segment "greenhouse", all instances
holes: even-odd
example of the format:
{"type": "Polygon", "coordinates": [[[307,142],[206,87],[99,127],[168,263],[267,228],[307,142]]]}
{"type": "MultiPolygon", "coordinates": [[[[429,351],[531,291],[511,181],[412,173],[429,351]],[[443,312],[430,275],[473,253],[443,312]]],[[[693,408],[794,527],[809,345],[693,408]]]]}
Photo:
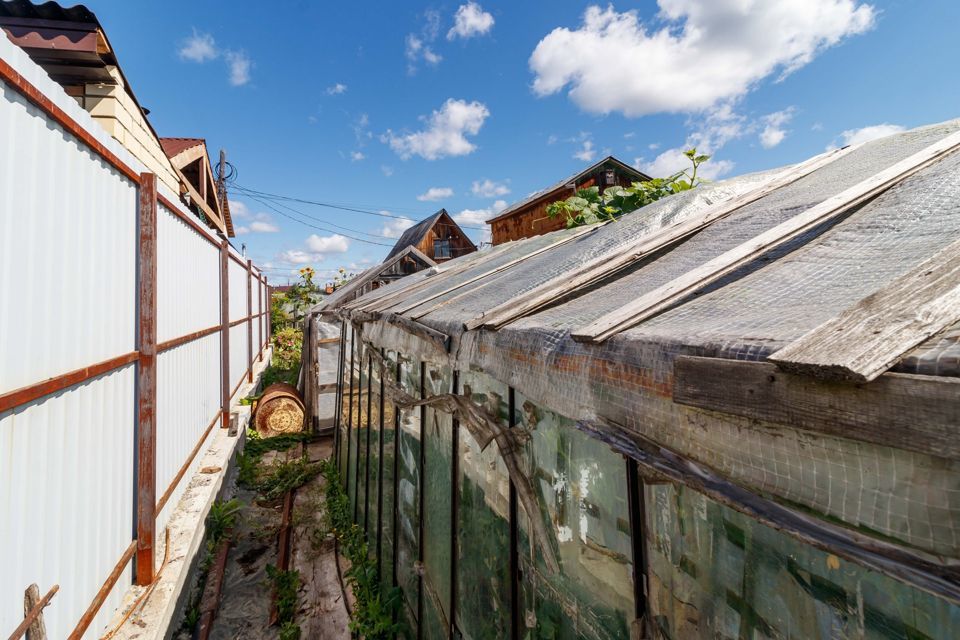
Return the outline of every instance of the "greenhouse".
{"type": "Polygon", "coordinates": [[[356,523],[365,530],[384,591],[400,588],[399,618],[410,638],[953,638],[960,634],[960,456],[956,433],[960,420],[960,121],[952,121],[821,154],[797,165],[712,183],[649,205],[612,222],[506,243],[416,274],[355,299],[328,301],[312,313],[317,335],[340,334],[334,453],[356,523]]]}

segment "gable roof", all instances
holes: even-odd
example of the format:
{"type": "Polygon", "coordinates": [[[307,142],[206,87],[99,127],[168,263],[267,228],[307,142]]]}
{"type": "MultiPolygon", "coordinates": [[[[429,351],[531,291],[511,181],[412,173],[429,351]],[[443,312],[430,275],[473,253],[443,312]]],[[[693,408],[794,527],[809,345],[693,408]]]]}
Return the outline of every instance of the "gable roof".
{"type": "Polygon", "coordinates": [[[514,203],[499,213],[494,217],[486,220],[487,225],[508,216],[531,203],[544,197],[557,190],[562,188],[571,183],[575,183],[607,163],[612,163],[618,168],[632,177],[637,181],[643,181],[650,180],[650,177],[611,155],[575,174],[564,179],[519,201],[514,203]]]}
{"type": "Polygon", "coordinates": [[[407,247],[412,246],[416,246],[426,235],[443,217],[447,218],[449,224],[456,227],[464,238],[476,249],[476,245],[470,240],[455,221],[451,218],[446,210],[442,208],[439,211],[404,231],[391,251],[386,257],[385,261],[389,260],[407,247]]]}
{"type": "Polygon", "coordinates": [[[387,271],[398,262],[408,255],[424,264],[426,268],[436,267],[436,263],[414,245],[410,245],[401,250],[395,255],[386,259],[381,263],[367,269],[356,276],[343,286],[339,288],[332,294],[326,297],[317,305],[311,311],[334,308],[344,302],[352,300],[351,294],[357,291],[380,275],[387,271]]]}
{"type": "Polygon", "coordinates": [[[160,142],[165,154],[171,159],[175,156],[184,151],[199,145],[205,144],[205,140],[201,138],[161,137],[160,142]]]}

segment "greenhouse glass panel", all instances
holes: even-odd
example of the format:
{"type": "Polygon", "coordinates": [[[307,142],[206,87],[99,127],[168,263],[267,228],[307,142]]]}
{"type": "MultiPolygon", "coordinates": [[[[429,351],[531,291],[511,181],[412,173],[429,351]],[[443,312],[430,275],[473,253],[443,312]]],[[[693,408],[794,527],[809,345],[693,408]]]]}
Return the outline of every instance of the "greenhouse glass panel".
{"type": "Polygon", "coordinates": [[[338,460],[341,478],[347,478],[347,444],[349,436],[350,389],[350,381],[352,370],[352,350],[353,346],[351,337],[352,331],[346,330],[344,342],[344,357],[340,380],[340,411],[339,415],[338,460]]]}
{"type": "MultiPolygon", "coordinates": [[[[510,566],[509,477],[496,443],[491,443],[482,452],[465,425],[459,427],[459,474],[457,490],[459,494],[457,556],[457,627],[466,640],[510,637],[510,566]]],[[[508,387],[483,374],[461,372],[460,381],[461,393],[505,427],[509,425],[508,387]]]]}
{"type": "Polygon", "coordinates": [[[355,340],[353,354],[353,360],[351,368],[351,399],[349,404],[350,416],[350,449],[348,473],[346,481],[350,503],[351,515],[355,514],[357,486],[357,472],[359,439],[358,435],[359,429],[360,398],[361,394],[360,383],[360,366],[363,346],[361,342],[355,340]]]}
{"type": "Polygon", "coordinates": [[[377,361],[371,357],[369,407],[369,450],[368,454],[366,527],[371,553],[375,553],[379,525],[378,518],[380,479],[381,415],[380,410],[380,371],[377,361]]]}
{"type": "Polygon", "coordinates": [[[531,438],[524,449],[524,470],[533,485],[550,545],[560,564],[560,574],[551,574],[544,562],[539,548],[530,536],[527,516],[521,507],[518,511],[522,602],[521,621],[527,638],[610,640],[630,637],[628,632],[634,609],[632,574],[633,570],[625,460],[603,443],[593,439],[577,429],[573,421],[537,406],[517,393],[515,399],[517,424],[530,432],[531,438]]]}
{"type": "Polygon", "coordinates": [[[662,637],[676,639],[696,637],[809,639],[858,638],[866,639],[923,638],[939,640],[953,639],[960,624],[960,607],[806,544],[720,504],[691,489],[669,484],[645,484],[642,480],[646,510],[649,599],[652,619],[662,637]]]}
{"type": "Polygon", "coordinates": [[[363,527],[365,515],[367,486],[369,431],[368,414],[369,404],[369,346],[362,345],[359,379],[359,386],[357,420],[358,448],[357,489],[357,499],[354,511],[356,523],[363,527]]]}
{"type": "MultiPolygon", "coordinates": [[[[395,528],[394,497],[395,488],[394,483],[395,475],[394,466],[396,462],[395,447],[396,428],[395,427],[396,413],[393,405],[384,394],[382,421],[383,445],[382,468],[382,499],[381,524],[379,532],[380,548],[379,561],[381,583],[384,589],[393,587],[394,540],[393,540],[395,528]]],[[[396,353],[388,350],[385,355],[386,367],[383,373],[383,386],[395,383],[396,377],[396,353]]]]}
{"type": "MultiPolygon", "coordinates": [[[[402,590],[404,602],[404,619],[416,638],[419,603],[419,578],[415,566],[419,558],[421,463],[421,407],[400,411],[398,478],[398,533],[397,566],[398,583],[402,590]]],[[[398,354],[401,371],[401,387],[404,392],[416,398],[421,398],[421,370],[420,363],[398,354]]]]}
{"type": "MultiPolygon", "coordinates": [[[[423,515],[424,547],[423,606],[424,616],[422,632],[425,640],[447,637],[450,621],[452,526],[451,517],[453,484],[452,473],[453,444],[452,435],[453,418],[450,414],[428,406],[425,413],[424,438],[425,455],[424,470],[424,511],[423,515]]],[[[438,367],[428,363],[426,368],[425,385],[427,397],[450,393],[452,389],[453,376],[450,367],[438,367]]]]}

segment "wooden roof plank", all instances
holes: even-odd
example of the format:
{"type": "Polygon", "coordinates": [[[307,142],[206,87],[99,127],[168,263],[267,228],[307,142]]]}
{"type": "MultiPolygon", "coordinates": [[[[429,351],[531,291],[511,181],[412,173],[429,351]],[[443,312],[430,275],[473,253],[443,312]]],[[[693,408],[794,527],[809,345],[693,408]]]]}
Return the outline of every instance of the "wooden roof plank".
{"type": "Polygon", "coordinates": [[[958,240],[880,290],[862,300],[778,351],[768,358],[784,369],[825,379],[865,382],[873,380],[892,367],[913,348],[960,320],[960,240],[958,240]]]}
{"type": "Polygon", "coordinates": [[[950,154],[960,149],[960,131],[946,137],[899,162],[747,241],[620,308],[573,332],[572,337],[578,341],[598,343],[621,331],[636,325],[678,303],[698,290],[715,282],[755,259],[788,243],[814,228],[848,212],[950,154]]]}
{"type": "Polygon", "coordinates": [[[673,399],[676,403],[866,442],[960,461],[960,439],[956,438],[960,422],[960,379],[887,372],[871,383],[848,385],[815,380],[781,371],[772,363],[689,356],[679,356],[674,363],[673,399]]]}
{"type": "Polygon", "coordinates": [[[489,328],[495,329],[546,306],[558,297],[588,286],[629,266],[657,251],[687,238],[726,216],[782,187],[794,182],[850,152],[854,147],[847,147],[822,154],[785,170],[751,191],[709,207],[692,218],[676,223],[650,234],[644,235],[623,246],[614,247],[608,252],[585,263],[575,272],[562,274],[489,310],[465,323],[465,329],[489,328]]]}

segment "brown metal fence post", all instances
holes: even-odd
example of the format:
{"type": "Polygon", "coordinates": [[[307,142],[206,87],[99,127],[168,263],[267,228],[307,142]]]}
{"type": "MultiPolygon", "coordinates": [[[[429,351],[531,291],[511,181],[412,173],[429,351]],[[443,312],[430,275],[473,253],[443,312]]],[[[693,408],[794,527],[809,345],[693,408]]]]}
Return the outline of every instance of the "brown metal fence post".
{"type": "Polygon", "coordinates": [[[264,303],[264,297],[265,286],[262,273],[258,275],[258,296],[260,311],[258,318],[258,349],[260,362],[263,362],[264,340],[264,314],[266,310],[264,303]]]}
{"type": "Polygon", "coordinates": [[[252,350],[253,343],[252,294],[252,260],[248,259],[247,264],[247,328],[248,364],[248,370],[247,375],[248,383],[252,383],[253,379],[252,368],[255,357],[252,350]]]}
{"type": "Polygon", "coordinates": [[[221,243],[220,249],[221,325],[221,428],[229,428],[230,416],[230,360],[229,353],[230,347],[229,342],[230,321],[229,298],[229,244],[225,238],[221,243]]]}
{"type": "Polygon", "coordinates": [[[143,172],[140,176],[139,205],[138,301],[139,322],[137,396],[138,427],[137,432],[138,452],[136,577],[138,585],[149,585],[154,579],[154,553],[156,514],[156,419],[155,412],[157,385],[156,374],[156,344],[157,218],[157,198],[156,175],[143,172]]]}

